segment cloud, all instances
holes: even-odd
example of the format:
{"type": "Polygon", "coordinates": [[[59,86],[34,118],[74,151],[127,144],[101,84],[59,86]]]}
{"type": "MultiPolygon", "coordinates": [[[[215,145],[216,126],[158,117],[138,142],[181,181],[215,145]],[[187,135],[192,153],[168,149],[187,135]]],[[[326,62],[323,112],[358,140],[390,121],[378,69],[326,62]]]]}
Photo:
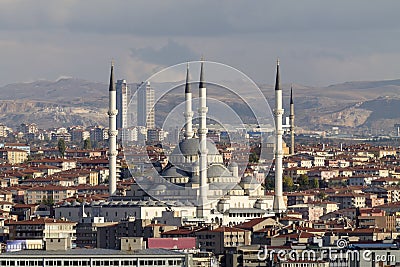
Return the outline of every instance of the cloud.
{"type": "Polygon", "coordinates": [[[332,81],[341,82],[345,79],[361,80],[376,77],[383,79],[398,78],[394,72],[386,66],[396,66],[398,62],[400,41],[398,17],[400,0],[375,1],[355,0],[322,1],[318,0],[251,1],[227,0],[182,1],[142,0],[131,1],[119,0],[108,1],[104,0],[40,0],[34,1],[2,0],[0,12],[0,47],[3,52],[0,68],[0,84],[42,78],[53,80],[62,75],[72,76],[99,81],[106,80],[109,61],[113,58],[120,63],[121,74],[133,81],[142,79],[161,67],[190,60],[197,60],[203,53],[207,60],[222,62],[242,70],[257,81],[273,83],[275,58],[280,57],[282,61],[282,68],[288,70],[281,75],[289,82],[305,83],[311,85],[315,82],[325,84],[332,81]],[[362,68],[363,72],[352,70],[344,66],[363,66],[355,61],[376,64],[370,68],[362,68]],[[377,58],[385,58],[388,62],[368,60],[373,55],[377,58]],[[313,66],[322,66],[326,69],[320,69],[313,66]]]}
{"type": "Polygon", "coordinates": [[[226,0],[183,1],[179,0],[163,1],[152,1],[142,0],[132,1],[116,0],[112,1],[98,0],[88,0],[84,1],[72,0],[57,1],[49,0],[41,0],[29,2],[20,0],[4,0],[0,12],[0,29],[7,30],[30,30],[34,29],[51,30],[66,29],[73,32],[80,32],[104,34],[127,34],[145,36],[214,36],[253,33],[303,32],[310,31],[339,31],[372,29],[398,29],[398,13],[400,2],[395,0],[368,2],[361,0],[346,1],[340,0],[329,2],[317,0],[289,1],[254,1],[250,3],[246,1],[226,0]]]}
{"type": "Polygon", "coordinates": [[[145,62],[167,66],[173,65],[178,63],[200,59],[200,55],[195,52],[186,46],[169,39],[165,45],[158,49],[152,47],[134,48],[131,49],[131,53],[132,57],[137,58],[145,62]]]}

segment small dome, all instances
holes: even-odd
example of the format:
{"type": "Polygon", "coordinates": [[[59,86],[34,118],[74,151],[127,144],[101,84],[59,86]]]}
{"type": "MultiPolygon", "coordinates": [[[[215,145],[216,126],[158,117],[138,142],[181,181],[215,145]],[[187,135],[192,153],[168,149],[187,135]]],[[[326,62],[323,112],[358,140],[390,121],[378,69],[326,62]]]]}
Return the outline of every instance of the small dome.
{"type": "Polygon", "coordinates": [[[177,201],[173,204],[176,206],[184,206],[184,204],[182,202],[178,201],[177,201]]]}
{"type": "Polygon", "coordinates": [[[240,185],[236,184],[232,189],[233,190],[243,190],[243,189],[240,185]]]}
{"type": "Polygon", "coordinates": [[[147,205],[147,202],[146,201],[142,201],[142,200],[138,202],[137,205],[139,206],[143,206],[147,205]]]}
{"type": "Polygon", "coordinates": [[[253,182],[254,178],[251,176],[244,176],[246,177],[242,177],[240,182],[246,184],[251,184],[253,182]]]}
{"type": "Polygon", "coordinates": [[[173,166],[165,170],[161,173],[162,176],[171,177],[185,177],[189,176],[187,172],[184,171],[173,166]]]}
{"type": "Polygon", "coordinates": [[[230,171],[224,166],[219,164],[214,164],[210,166],[207,171],[207,176],[208,178],[219,177],[232,177],[232,175],[230,171]]]}
{"type": "Polygon", "coordinates": [[[156,206],[156,201],[152,200],[149,200],[147,203],[148,206],[156,206]]]}
{"type": "Polygon", "coordinates": [[[161,184],[159,185],[158,185],[153,189],[152,190],[158,191],[162,191],[167,189],[167,187],[165,185],[161,184]]]}
{"type": "Polygon", "coordinates": [[[156,206],[163,206],[166,204],[164,202],[158,201],[156,202],[156,206]]]}
{"type": "Polygon", "coordinates": [[[186,206],[193,206],[193,202],[192,204],[189,200],[185,200],[185,202],[183,204],[186,206]]]}
{"type": "Polygon", "coordinates": [[[225,199],[220,199],[218,203],[219,204],[225,204],[230,203],[225,199]]]}
{"type": "Polygon", "coordinates": [[[190,183],[195,184],[199,184],[200,182],[200,177],[197,175],[193,175],[190,179],[190,183]]]}
{"type": "Polygon", "coordinates": [[[238,167],[238,164],[235,162],[231,162],[229,165],[229,167],[238,167]]]}

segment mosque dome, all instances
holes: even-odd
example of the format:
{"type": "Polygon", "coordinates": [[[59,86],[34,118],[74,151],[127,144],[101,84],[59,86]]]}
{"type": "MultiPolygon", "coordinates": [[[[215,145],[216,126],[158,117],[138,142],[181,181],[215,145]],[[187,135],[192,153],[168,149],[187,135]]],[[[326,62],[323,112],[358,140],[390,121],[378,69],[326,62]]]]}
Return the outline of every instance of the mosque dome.
{"type": "MultiPolygon", "coordinates": [[[[183,139],[175,148],[171,154],[171,156],[177,155],[190,156],[195,155],[199,155],[199,139],[197,138],[192,138],[190,139],[183,139]]],[[[220,154],[214,143],[208,140],[207,139],[206,145],[208,150],[208,154],[211,155],[218,155],[220,154]]]]}
{"type": "Polygon", "coordinates": [[[190,183],[195,184],[200,184],[200,177],[197,175],[193,175],[190,179],[190,183]]]}
{"type": "Polygon", "coordinates": [[[240,182],[246,184],[251,184],[254,179],[252,176],[245,176],[244,178],[243,176],[240,182]]]}
{"type": "Polygon", "coordinates": [[[187,172],[181,169],[177,168],[173,166],[169,168],[164,170],[163,171],[161,174],[162,176],[169,177],[185,177],[190,176],[187,172]]]}
{"type": "Polygon", "coordinates": [[[228,169],[224,166],[219,164],[214,164],[210,166],[207,171],[207,176],[208,178],[217,177],[231,177],[232,175],[228,169]]]}
{"type": "Polygon", "coordinates": [[[235,162],[231,162],[229,165],[229,167],[238,167],[238,164],[235,162]]]}
{"type": "Polygon", "coordinates": [[[158,191],[163,191],[167,189],[167,187],[165,185],[161,184],[157,185],[153,190],[158,191]]]}
{"type": "Polygon", "coordinates": [[[238,184],[237,184],[230,190],[243,190],[243,188],[238,184]]]}

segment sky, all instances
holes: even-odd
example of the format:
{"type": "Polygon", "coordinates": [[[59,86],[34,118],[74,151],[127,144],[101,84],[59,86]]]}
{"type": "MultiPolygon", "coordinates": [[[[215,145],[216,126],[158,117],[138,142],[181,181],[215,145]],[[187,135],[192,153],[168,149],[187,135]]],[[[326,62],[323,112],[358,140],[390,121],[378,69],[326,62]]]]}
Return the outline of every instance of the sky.
{"type": "Polygon", "coordinates": [[[18,82],[29,82],[41,79],[54,80],[64,77],[71,77],[107,83],[110,62],[114,59],[116,79],[126,79],[130,82],[140,82],[164,67],[188,61],[198,60],[203,56],[208,60],[227,64],[245,73],[257,83],[274,84],[276,58],[280,58],[282,82],[314,86],[323,86],[348,81],[400,79],[400,21],[399,16],[400,0],[338,0],[332,1],[310,0],[276,1],[262,0],[258,1],[212,0],[193,1],[175,0],[137,0],[133,1],[119,0],[108,1],[98,0],[40,0],[34,1],[12,0],[2,0],[0,4],[0,85],[18,82]]]}

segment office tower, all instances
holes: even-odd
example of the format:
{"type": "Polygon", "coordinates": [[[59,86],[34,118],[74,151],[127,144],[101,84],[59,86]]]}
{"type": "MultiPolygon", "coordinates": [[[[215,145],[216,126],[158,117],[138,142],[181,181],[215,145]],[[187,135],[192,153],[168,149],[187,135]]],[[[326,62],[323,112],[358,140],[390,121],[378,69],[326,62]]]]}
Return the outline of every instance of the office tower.
{"type": "Polygon", "coordinates": [[[149,129],[154,129],[155,127],[155,123],[154,100],[154,89],[150,86],[150,82],[147,82],[145,86],[143,83],[139,86],[138,91],[138,103],[137,118],[138,126],[144,126],[149,129]]]}
{"type": "Polygon", "coordinates": [[[127,128],[127,121],[128,93],[128,86],[126,80],[117,80],[116,87],[116,98],[117,102],[116,103],[118,112],[117,117],[117,129],[127,128]]]}

